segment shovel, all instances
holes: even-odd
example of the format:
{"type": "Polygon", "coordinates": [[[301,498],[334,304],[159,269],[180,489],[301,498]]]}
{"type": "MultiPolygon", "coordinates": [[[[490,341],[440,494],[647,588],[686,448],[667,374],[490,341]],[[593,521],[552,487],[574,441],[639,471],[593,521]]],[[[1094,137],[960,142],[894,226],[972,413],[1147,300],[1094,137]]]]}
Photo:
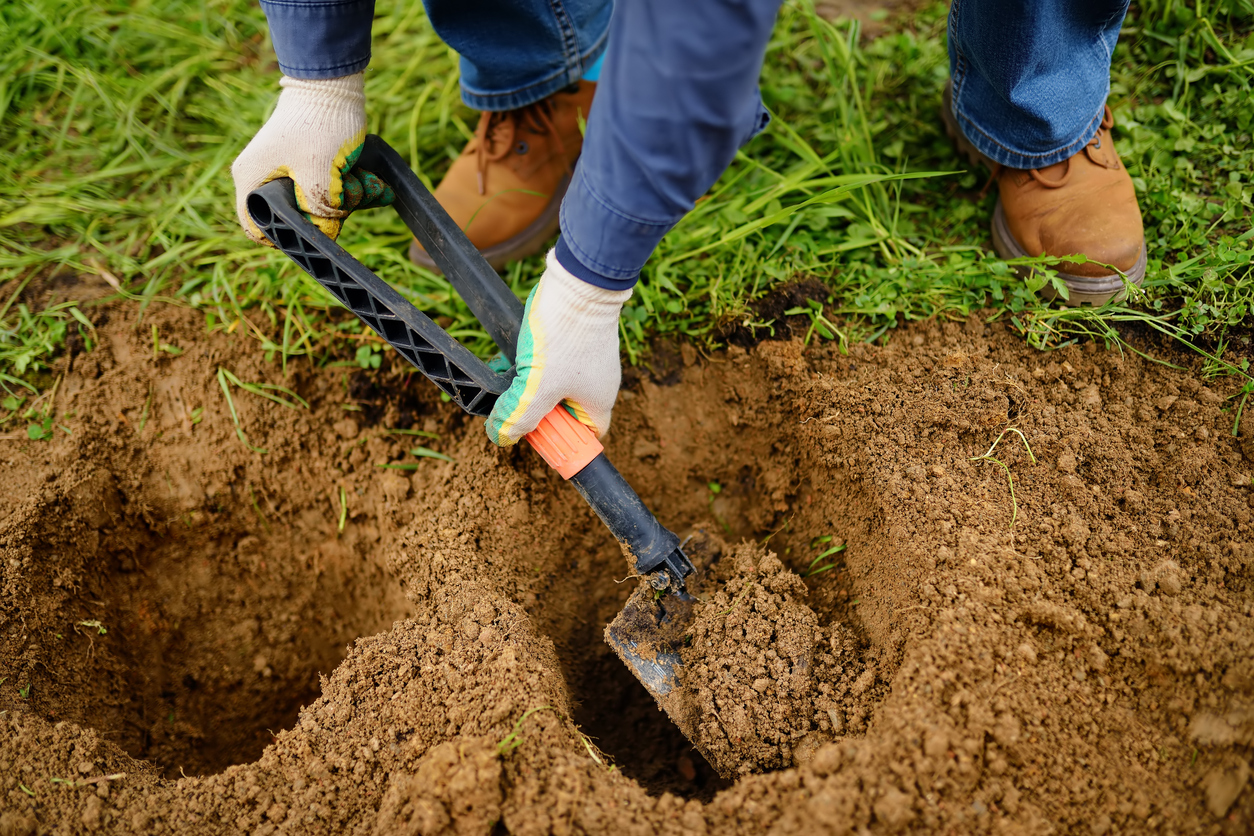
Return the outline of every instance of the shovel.
{"type": "MultiPolygon", "coordinates": [[[[693,597],[686,590],[685,579],[695,571],[675,534],[663,527],[606,457],[594,433],[559,404],[525,437],[540,456],[577,490],[620,543],[635,574],[644,580],[605,632],[607,642],[689,740],[701,750],[696,717],[684,699],[679,683],[681,660],[677,651],[692,614],[693,597]]],[[[262,185],[247,197],[248,212],[263,234],[463,409],[474,416],[488,416],[497,398],[510,386],[514,372],[496,373],[392,288],[311,223],[297,206],[292,180],[284,178],[262,185]]],[[[394,208],[508,359],[514,360],[524,307],[398,154],[378,136],[368,135],[357,165],[389,183],[396,196],[394,208]]]]}

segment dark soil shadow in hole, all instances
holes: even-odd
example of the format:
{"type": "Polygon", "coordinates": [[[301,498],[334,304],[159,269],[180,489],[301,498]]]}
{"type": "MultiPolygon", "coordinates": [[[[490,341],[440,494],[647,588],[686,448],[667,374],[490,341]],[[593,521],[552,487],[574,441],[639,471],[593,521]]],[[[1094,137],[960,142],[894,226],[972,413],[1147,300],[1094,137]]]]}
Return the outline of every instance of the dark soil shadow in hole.
{"type": "Polygon", "coordinates": [[[622,773],[638,782],[651,795],[657,796],[668,792],[683,798],[707,802],[719,791],[732,785],[720,777],[659,708],[653,698],[606,645],[605,652],[584,663],[582,683],[568,682],[578,700],[574,720],[602,751],[609,755],[622,773]]]}
{"type": "Polygon", "coordinates": [[[373,558],[373,538],[353,524],[340,533],[322,515],[291,508],[262,522],[255,507],[224,497],[173,517],[139,513],[123,502],[114,476],[99,469],[69,489],[71,513],[55,513],[52,505],[26,519],[37,521],[23,532],[32,554],[59,572],[53,585],[75,590],[52,605],[44,604],[37,615],[55,630],[60,652],[56,671],[8,669],[32,680],[38,697],[31,706],[49,717],[90,727],[134,757],[152,762],[170,778],[218,773],[230,765],[256,760],[278,732],[294,725],[301,707],[320,695],[320,674],[330,675],[355,638],[384,630],[412,613],[399,587],[373,558]]]}
{"type": "Polygon", "coordinates": [[[349,641],[388,628],[394,620],[408,616],[408,608],[384,571],[361,560],[350,546],[323,533],[292,529],[260,537],[237,528],[238,518],[210,537],[190,530],[174,533],[149,556],[141,571],[110,577],[119,645],[113,673],[127,688],[117,743],[133,755],[159,764],[169,776],[217,773],[230,765],[255,760],[278,732],[295,724],[300,708],[316,699],[320,691],[319,675],[329,675],[342,659],[349,641]]]}

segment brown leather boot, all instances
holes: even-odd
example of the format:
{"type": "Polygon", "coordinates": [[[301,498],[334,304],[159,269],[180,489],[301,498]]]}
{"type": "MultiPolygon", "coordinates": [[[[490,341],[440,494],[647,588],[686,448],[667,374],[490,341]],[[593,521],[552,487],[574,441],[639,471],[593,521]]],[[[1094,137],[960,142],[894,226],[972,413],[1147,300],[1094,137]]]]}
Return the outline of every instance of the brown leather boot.
{"type": "MultiPolygon", "coordinates": [[[[973,163],[986,166],[999,186],[999,198],[993,214],[992,233],[995,250],[1002,257],[1085,255],[1089,261],[1081,264],[1062,262],[1055,271],[1070,292],[1066,305],[1098,305],[1125,298],[1126,288],[1121,272],[1128,281],[1139,286],[1144,280],[1147,256],[1142,219],[1130,175],[1122,164],[1109,132],[1114,118],[1106,106],[1100,128],[1088,145],[1073,157],[1042,169],[1012,169],[988,160],[965,138],[952,113],[951,90],[947,83],[943,97],[942,114],[946,131],[961,154],[973,163]]],[[[1057,295],[1050,284],[1046,284],[1041,293],[1049,299],[1057,295]]],[[[1026,278],[1031,268],[1019,271],[1026,278]]]]}
{"type": "MultiPolygon", "coordinates": [[[[541,101],[518,110],[482,113],[475,135],[434,191],[434,196],[495,269],[539,251],[558,230],[560,204],[582,146],[581,120],[587,120],[596,86],[593,82],[582,81],[541,101]]],[[[437,267],[416,239],[410,246],[410,258],[419,265],[438,271],[437,267]]]]}

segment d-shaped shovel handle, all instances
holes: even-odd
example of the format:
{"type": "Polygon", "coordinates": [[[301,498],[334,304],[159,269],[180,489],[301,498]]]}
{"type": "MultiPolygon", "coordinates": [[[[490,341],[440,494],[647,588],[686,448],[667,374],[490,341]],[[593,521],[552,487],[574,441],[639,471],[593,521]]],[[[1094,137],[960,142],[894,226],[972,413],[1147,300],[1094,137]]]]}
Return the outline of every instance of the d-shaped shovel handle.
{"type": "MultiPolygon", "coordinates": [[[[284,177],[261,186],[246,197],[249,214],[263,234],[467,412],[485,417],[513,379],[511,375],[497,374],[396,291],[310,222],[297,204],[292,181],[284,177]]],[[[559,405],[526,438],[546,462],[572,483],[633,558],[637,574],[649,577],[654,587],[684,594],[684,579],[694,568],[679,547],[679,538],[660,524],[606,457],[594,433],[559,405]]],[[[356,167],[380,176],[395,192],[394,208],[510,361],[514,360],[524,307],[394,149],[377,136],[368,135],[356,167]]]]}

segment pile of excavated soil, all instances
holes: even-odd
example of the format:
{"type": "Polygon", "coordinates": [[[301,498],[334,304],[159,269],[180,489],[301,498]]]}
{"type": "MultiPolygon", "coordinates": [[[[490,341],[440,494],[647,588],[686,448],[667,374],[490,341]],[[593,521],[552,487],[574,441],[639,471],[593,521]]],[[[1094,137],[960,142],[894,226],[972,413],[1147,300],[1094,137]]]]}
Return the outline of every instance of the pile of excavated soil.
{"type": "Polygon", "coordinates": [[[204,331],[200,317],[179,310],[110,308],[96,350],[60,362],[53,439],[0,441],[0,833],[705,833],[1248,833],[1254,830],[1254,539],[1250,532],[1254,410],[1233,438],[1231,387],[1091,345],[1037,354],[996,324],[934,323],[903,328],[886,348],[771,342],[702,359],[686,347],[669,375],[635,375],[621,396],[607,452],[664,523],[691,540],[702,599],[681,642],[683,696],[698,708],[707,761],[679,734],[601,638],[635,584],[617,546],[576,494],[525,447],[502,452],[389,353],[381,370],[263,362],[251,341],[204,331]],[[220,384],[219,368],[245,382],[282,384],[309,403],[285,406],[228,383],[239,433],[220,384]],[[151,324],[181,355],[152,351],[151,324]],[[421,444],[452,461],[408,453],[421,444]]]}

